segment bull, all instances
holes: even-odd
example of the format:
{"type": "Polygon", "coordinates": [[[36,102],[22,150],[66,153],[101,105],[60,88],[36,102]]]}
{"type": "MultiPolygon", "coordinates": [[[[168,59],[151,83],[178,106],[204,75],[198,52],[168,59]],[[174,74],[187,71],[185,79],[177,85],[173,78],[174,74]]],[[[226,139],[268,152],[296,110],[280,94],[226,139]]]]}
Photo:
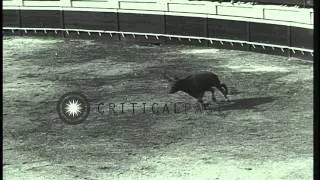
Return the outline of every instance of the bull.
{"type": "Polygon", "coordinates": [[[172,94],[177,92],[180,91],[184,92],[193,97],[197,99],[199,103],[203,105],[203,99],[204,93],[209,90],[212,94],[212,101],[216,102],[217,101],[215,95],[215,89],[219,90],[227,101],[230,101],[228,97],[227,98],[228,93],[228,89],[226,85],[220,82],[220,81],[217,75],[211,72],[204,72],[196,74],[190,75],[182,79],[175,77],[168,76],[167,74],[164,74],[165,78],[169,80],[173,84],[171,88],[169,93],[172,94]]]}

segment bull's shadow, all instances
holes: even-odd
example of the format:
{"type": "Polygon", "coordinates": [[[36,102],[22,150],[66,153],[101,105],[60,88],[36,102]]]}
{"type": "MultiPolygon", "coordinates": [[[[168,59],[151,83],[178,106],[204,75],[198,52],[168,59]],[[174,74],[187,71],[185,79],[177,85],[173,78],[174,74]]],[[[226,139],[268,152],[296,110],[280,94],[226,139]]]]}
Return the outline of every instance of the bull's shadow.
{"type": "Polygon", "coordinates": [[[259,97],[240,99],[235,99],[230,101],[232,102],[224,102],[222,103],[220,102],[213,107],[210,105],[208,106],[208,110],[221,111],[233,110],[242,109],[257,109],[257,107],[256,106],[272,102],[278,98],[274,97],[271,97],[271,96],[269,97],[259,97]]]}

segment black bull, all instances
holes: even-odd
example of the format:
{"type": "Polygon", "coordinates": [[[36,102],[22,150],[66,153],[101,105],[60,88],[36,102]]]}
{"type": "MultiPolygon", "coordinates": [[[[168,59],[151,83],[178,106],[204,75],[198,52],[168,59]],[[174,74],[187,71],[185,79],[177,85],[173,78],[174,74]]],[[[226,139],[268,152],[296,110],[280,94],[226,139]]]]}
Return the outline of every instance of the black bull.
{"type": "Polygon", "coordinates": [[[199,103],[203,104],[203,99],[204,93],[209,90],[212,94],[212,100],[216,103],[216,99],[214,95],[215,91],[215,88],[219,90],[224,96],[227,101],[229,101],[228,96],[227,98],[228,93],[228,89],[226,85],[220,82],[220,81],[217,75],[211,72],[205,72],[197,74],[191,75],[185,78],[181,79],[170,77],[165,74],[164,74],[166,78],[170,81],[174,81],[170,91],[170,94],[180,91],[184,92],[197,99],[199,103]]]}

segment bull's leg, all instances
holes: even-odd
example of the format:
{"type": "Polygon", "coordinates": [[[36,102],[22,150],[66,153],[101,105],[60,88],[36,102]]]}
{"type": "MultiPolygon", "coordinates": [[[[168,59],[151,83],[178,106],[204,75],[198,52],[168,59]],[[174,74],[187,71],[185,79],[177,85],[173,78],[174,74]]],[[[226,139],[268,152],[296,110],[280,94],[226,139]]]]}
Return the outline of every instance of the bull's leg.
{"type": "Polygon", "coordinates": [[[199,104],[200,104],[199,108],[200,106],[200,111],[203,112],[203,110],[207,109],[206,108],[204,103],[202,97],[200,98],[199,96],[197,99],[199,104]]]}
{"type": "Polygon", "coordinates": [[[213,102],[217,102],[216,98],[214,94],[215,93],[215,89],[214,88],[210,88],[212,89],[210,90],[212,94],[212,100],[213,102]]]}
{"type": "Polygon", "coordinates": [[[204,96],[204,92],[202,93],[201,93],[197,96],[198,104],[199,102],[201,106],[204,107],[203,96],[204,96]]]}
{"type": "Polygon", "coordinates": [[[217,87],[218,90],[223,94],[224,98],[228,101],[230,101],[230,99],[228,98],[226,93],[225,90],[220,87],[217,87]]]}
{"type": "Polygon", "coordinates": [[[204,97],[198,97],[197,99],[199,104],[200,103],[202,106],[204,103],[202,98],[204,97]]]}

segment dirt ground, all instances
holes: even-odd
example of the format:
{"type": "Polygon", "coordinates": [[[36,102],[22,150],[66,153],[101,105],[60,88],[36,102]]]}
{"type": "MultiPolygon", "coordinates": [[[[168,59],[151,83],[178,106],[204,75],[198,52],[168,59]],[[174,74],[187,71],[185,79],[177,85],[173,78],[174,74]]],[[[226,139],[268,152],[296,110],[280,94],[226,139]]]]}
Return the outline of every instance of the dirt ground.
{"type": "Polygon", "coordinates": [[[34,180],[55,179],[126,179],[237,180],[260,180],[264,179],[311,180],[313,175],[313,62],[303,60],[248,52],[173,45],[151,46],[87,40],[76,40],[29,37],[5,37],[3,55],[4,96],[3,103],[4,179],[34,180]],[[170,85],[160,73],[165,72],[182,78],[194,72],[209,71],[217,73],[221,79],[230,89],[230,103],[225,102],[221,95],[217,93],[218,104],[210,102],[210,93],[206,94],[205,99],[215,111],[195,112],[193,108],[183,113],[174,113],[171,105],[176,102],[196,103],[196,100],[181,92],[172,95],[168,93],[170,85]],[[88,97],[91,107],[90,114],[84,123],[77,125],[68,125],[60,120],[56,108],[57,102],[62,95],[71,91],[81,91],[88,97]],[[123,102],[127,103],[126,112],[122,114],[108,113],[108,103],[113,103],[118,105],[123,102]],[[156,114],[149,110],[152,103],[158,103],[160,112],[156,114]],[[98,103],[105,103],[104,114],[97,110],[98,103]],[[138,103],[134,114],[129,110],[131,102],[138,103]],[[169,112],[162,113],[161,108],[165,103],[170,106],[169,112]],[[141,110],[141,103],[146,103],[148,111],[144,114],[141,110]]]}

